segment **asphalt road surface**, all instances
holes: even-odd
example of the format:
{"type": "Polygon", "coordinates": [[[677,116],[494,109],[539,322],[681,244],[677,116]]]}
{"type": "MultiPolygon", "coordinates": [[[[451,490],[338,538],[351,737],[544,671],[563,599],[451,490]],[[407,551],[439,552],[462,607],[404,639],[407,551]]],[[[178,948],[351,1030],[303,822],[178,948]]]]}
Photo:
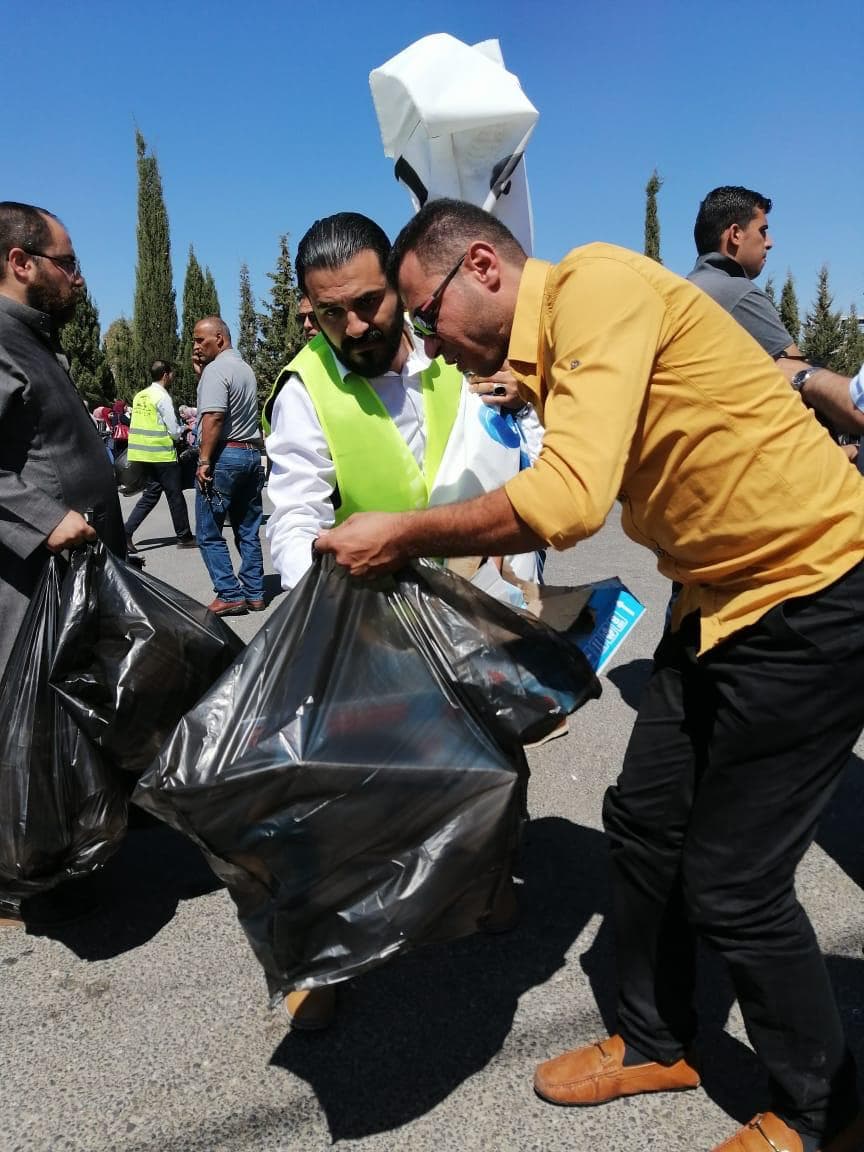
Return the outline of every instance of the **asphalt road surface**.
{"type": "MultiPolygon", "coordinates": [[[[105,899],[96,915],[45,935],[0,927],[0,1148],[5,1152],[319,1152],[338,1144],[365,1152],[552,1152],[710,1149],[765,1104],[765,1078],[746,1040],[728,980],[715,957],[703,955],[699,999],[704,1087],[694,1092],[638,1098],[589,1109],[556,1108],[535,1097],[531,1084],[535,1062],[608,1033],[614,1022],[614,971],[604,839],[599,827],[602,795],[617,774],[669,592],[647,552],[625,540],[615,515],[594,540],[549,560],[549,583],[576,584],[617,575],[649,609],[602,678],[604,695],[571,718],[570,733],[533,751],[520,921],[514,932],[417,950],[343,987],[337,1022],[326,1034],[291,1034],[281,1011],[268,1009],[263,976],[234,915],[232,903],[193,846],[160,824],[134,829],[101,878],[105,899]]],[[[799,890],[825,949],[851,1043],[864,1068],[864,870],[860,833],[864,795],[862,763],[856,754],[799,873],[799,890]]],[[[150,571],[206,603],[214,595],[197,550],[177,551],[164,500],[135,537],[150,571]]],[[[267,617],[257,614],[230,621],[242,638],[249,640],[267,617]]],[[[279,603],[278,579],[270,574],[266,593],[279,603]]]]}

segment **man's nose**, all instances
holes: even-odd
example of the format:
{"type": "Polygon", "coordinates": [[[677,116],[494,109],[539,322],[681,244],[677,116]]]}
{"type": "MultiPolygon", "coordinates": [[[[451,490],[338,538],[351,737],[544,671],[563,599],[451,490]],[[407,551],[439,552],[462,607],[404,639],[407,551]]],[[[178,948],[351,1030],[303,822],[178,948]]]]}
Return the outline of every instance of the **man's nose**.
{"type": "Polygon", "coordinates": [[[361,338],[367,331],[370,325],[353,311],[348,311],[346,319],[346,334],[352,338],[361,338]]]}
{"type": "Polygon", "coordinates": [[[773,240],[770,235],[771,234],[766,233],[765,238],[765,247],[766,251],[770,250],[773,246],[773,240]]]}

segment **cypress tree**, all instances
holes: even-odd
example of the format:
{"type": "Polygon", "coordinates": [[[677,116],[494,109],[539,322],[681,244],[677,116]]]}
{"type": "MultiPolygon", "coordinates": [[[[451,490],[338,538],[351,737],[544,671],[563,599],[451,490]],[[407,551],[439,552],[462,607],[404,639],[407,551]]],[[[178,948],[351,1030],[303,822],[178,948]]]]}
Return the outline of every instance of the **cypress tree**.
{"type": "Polygon", "coordinates": [[[258,342],[258,319],[254,304],[248,265],[243,263],[240,270],[240,299],[237,347],[240,354],[245,361],[251,365],[254,361],[258,342]]]}
{"type": "Polygon", "coordinates": [[[660,253],[660,227],[657,209],[657,194],[664,183],[655,168],[646,186],[646,200],[644,234],[644,254],[662,265],[660,253]]]}
{"type": "Polygon", "coordinates": [[[96,406],[113,398],[108,395],[113,389],[113,384],[100,343],[100,328],[98,311],[86,288],[72,319],[63,327],[60,338],[62,347],[69,361],[71,374],[77,389],[91,411],[96,406]]]}
{"type": "Polygon", "coordinates": [[[773,277],[768,277],[764,286],[764,291],[767,296],[774,307],[777,308],[777,304],[775,287],[773,277]]]}
{"type": "Polygon", "coordinates": [[[197,379],[192,368],[192,355],[194,326],[202,317],[219,314],[219,302],[214,280],[209,268],[202,270],[190,243],[187,265],[184,281],[180,346],[176,370],[174,395],[177,403],[194,405],[197,389],[197,379]]]}
{"type": "Polygon", "coordinates": [[[792,273],[788,270],[781,294],[779,313],[784,326],[791,337],[793,342],[797,344],[800,333],[800,320],[798,303],[792,273]]]}
{"type": "Polygon", "coordinates": [[[133,318],[133,331],[136,362],[140,379],[149,380],[149,365],[157,358],[176,360],[177,346],[177,312],[171,264],[169,225],[156,156],[146,154],[146,143],[140,131],[136,131],[138,186],[137,258],[133,318]]]}
{"type": "Polygon", "coordinates": [[[832,309],[833,299],[830,292],[827,265],[823,265],[819,274],[816,300],[811,310],[806,314],[802,329],[801,352],[812,363],[839,371],[838,365],[843,362],[844,326],[840,312],[832,309]]]}
{"type": "Polygon", "coordinates": [[[221,315],[219,299],[214,279],[208,266],[204,268],[204,282],[203,303],[206,310],[202,315],[221,315]]]}
{"type": "Polygon", "coordinates": [[[126,318],[121,316],[110,325],[105,334],[102,345],[105,362],[109,370],[112,382],[110,388],[113,399],[122,399],[130,403],[134,394],[149,383],[149,374],[146,380],[142,380],[137,367],[132,326],[126,318]]]}
{"type": "Polygon", "coordinates": [[[264,301],[264,311],[258,314],[260,336],[253,363],[258,385],[259,396],[262,402],[267,397],[279,371],[290,361],[303,345],[303,332],[298,317],[298,298],[287,235],[281,235],[280,240],[280,251],[275,271],[266,273],[272,282],[269,301],[264,301]]]}

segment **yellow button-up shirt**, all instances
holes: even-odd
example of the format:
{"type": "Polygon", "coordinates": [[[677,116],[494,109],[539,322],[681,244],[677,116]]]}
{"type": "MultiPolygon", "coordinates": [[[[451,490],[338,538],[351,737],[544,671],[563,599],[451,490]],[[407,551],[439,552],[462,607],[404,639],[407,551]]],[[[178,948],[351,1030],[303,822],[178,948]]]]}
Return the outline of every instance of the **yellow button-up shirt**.
{"type": "Polygon", "coordinates": [[[508,356],[524,398],[533,403],[546,429],[540,459],[504,486],[514,510],[541,537],[560,550],[599,530],[617,497],[622,501],[624,531],[655,552],[661,573],[684,584],[674,622],[699,609],[703,652],[788,598],[810,594],[830,584],[864,558],[864,483],[756,342],[705,293],[646,257],[600,242],[575,249],[558,265],[528,259],[521,279],[508,356]]]}

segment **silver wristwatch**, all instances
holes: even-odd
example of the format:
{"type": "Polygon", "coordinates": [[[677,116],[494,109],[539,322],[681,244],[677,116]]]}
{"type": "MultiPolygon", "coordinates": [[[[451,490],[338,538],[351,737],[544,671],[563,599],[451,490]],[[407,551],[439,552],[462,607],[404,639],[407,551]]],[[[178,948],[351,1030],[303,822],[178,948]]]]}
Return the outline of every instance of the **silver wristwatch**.
{"type": "Polygon", "coordinates": [[[791,380],[791,385],[794,390],[799,393],[808,380],[817,370],[815,367],[808,367],[801,370],[794,375],[791,380]]]}

